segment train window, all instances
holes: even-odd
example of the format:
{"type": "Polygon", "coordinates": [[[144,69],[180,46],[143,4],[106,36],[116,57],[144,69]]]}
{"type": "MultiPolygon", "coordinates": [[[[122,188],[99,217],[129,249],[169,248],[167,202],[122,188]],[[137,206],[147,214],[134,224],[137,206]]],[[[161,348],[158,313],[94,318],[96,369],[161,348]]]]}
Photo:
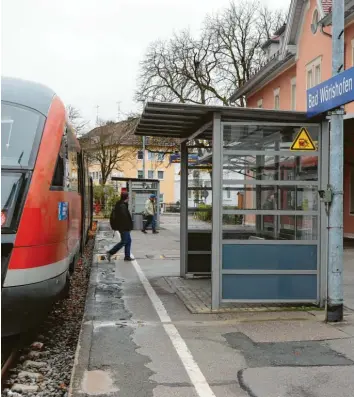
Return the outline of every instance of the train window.
{"type": "Polygon", "coordinates": [[[52,187],[59,188],[63,188],[64,186],[64,172],[65,174],[64,167],[64,160],[63,158],[59,153],[58,157],[57,162],[55,169],[53,178],[52,183],[52,187]]]}
{"type": "Polygon", "coordinates": [[[79,174],[81,171],[81,166],[79,170],[79,161],[80,155],[78,151],[80,150],[78,146],[77,141],[73,132],[71,128],[68,125],[66,128],[66,133],[68,145],[67,168],[66,173],[67,171],[66,178],[67,178],[66,185],[69,191],[79,192],[79,174]]]}
{"type": "Polygon", "coordinates": [[[76,151],[70,150],[68,154],[68,190],[77,192],[79,191],[78,180],[78,154],[76,151]]]}
{"type": "Polygon", "coordinates": [[[65,165],[67,157],[67,144],[66,133],[64,132],[62,139],[60,148],[54,173],[51,187],[55,189],[63,189],[65,185],[65,165]]]}
{"type": "Polygon", "coordinates": [[[1,163],[2,167],[26,167],[30,166],[35,154],[34,152],[37,133],[42,126],[43,118],[38,112],[28,108],[10,103],[2,102],[1,107],[1,163]]]}

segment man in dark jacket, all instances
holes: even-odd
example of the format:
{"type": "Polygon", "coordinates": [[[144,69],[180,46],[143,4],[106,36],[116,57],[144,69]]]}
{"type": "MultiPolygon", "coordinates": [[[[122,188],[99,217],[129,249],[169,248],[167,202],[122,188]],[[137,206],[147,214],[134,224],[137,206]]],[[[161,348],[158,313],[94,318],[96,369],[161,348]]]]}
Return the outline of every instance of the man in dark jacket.
{"type": "Polygon", "coordinates": [[[133,260],[130,255],[131,245],[131,237],[130,233],[133,228],[133,224],[131,215],[128,208],[128,194],[122,191],[120,199],[116,204],[110,221],[112,229],[119,232],[122,240],[118,243],[111,249],[107,253],[107,258],[110,263],[111,256],[118,252],[124,245],[125,248],[125,254],[124,261],[131,261],[133,260]]]}

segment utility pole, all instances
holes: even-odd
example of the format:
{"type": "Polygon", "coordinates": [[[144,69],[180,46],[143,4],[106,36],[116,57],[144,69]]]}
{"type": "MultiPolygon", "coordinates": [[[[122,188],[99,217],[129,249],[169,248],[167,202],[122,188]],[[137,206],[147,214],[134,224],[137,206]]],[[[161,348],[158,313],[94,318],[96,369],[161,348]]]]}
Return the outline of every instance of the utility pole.
{"type": "MultiPolygon", "coordinates": [[[[341,107],[332,111],[331,116],[330,141],[330,164],[329,187],[332,191],[333,196],[329,211],[329,215],[328,228],[329,232],[328,239],[328,286],[326,320],[330,322],[337,322],[343,320],[343,154],[343,117],[344,109],[341,107]]],[[[332,77],[343,71],[344,61],[344,0],[333,0],[332,15],[332,77]]]]}

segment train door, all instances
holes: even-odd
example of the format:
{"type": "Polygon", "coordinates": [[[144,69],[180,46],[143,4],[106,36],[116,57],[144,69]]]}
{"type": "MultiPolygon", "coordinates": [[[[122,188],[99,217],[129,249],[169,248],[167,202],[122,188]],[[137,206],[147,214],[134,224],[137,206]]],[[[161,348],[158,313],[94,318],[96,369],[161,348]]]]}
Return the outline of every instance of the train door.
{"type": "Polygon", "coordinates": [[[66,126],[67,147],[66,174],[66,181],[67,199],[69,203],[68,242],[68,250],[70,255],[76,255],[80,249],[82,232],[82,198],[81,175],[80,177],[82,164],[80,160],[81,154],[80,156],[81,149],[78,141],[72,129],[68,126],[66,126]]]}

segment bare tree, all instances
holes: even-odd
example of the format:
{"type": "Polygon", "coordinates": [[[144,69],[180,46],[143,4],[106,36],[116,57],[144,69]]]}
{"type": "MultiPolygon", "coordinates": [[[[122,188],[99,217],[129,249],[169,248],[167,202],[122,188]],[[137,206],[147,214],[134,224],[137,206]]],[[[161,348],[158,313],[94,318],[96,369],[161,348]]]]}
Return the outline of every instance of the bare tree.
{"type": "MultiPolygon", "coordinates": [[[[283,11],[272,11],[266,7],[262,6],[258,0],[237,0],[230,3],[229,7],[217,14],[206,18],[199,38],[192,37],[189,31],[183,31],[172,36],[170,40],[153,42],[149,47],[144,59],[141,63],[135,100],[143,103],[149,100],[158,101],[203,104],[212,104],[230,105],[229,100],[233,92],[244,84],[263,63],[265,56],[262,50],[262,46],[283,23],[285,19],[283,11]]],[[[197,139],[193,142],[198,146],[195,150],[200,158],[211,152],[210,143],[197,139]]],[[[236,105],[245,106],[243,98],[236,105]]]]}
{"type": "Polygon", "coordinates": [[[140,73],[138,87],[135,97],[137,101],[144,102],[147,100],[152,100],[166,102],[179,102],[184,103],[186,99],[192,94],[187,79],[183,78],[178,67],[179,61],[176,54],[171,50],[171,42],[158,40],[154,42],[149,46],[144,59],[140,65],[140,73]]]}
{"type": "Polygon", "coordinates": [[[127,161],[133,161],[136,157],[139,146],[137,138],[133,134],[137,121],[136,117],[117,123],[111,121],[100,121],[98,126],[80,139],[83,147],[87,153],[89,163],[99,165],[102,177],[100,184],[104,186],[113,170],[122,171],[121,167],[121,163],[127,161]]]}
{"type": "MultiPolygon", "coordinates": [[[[239,87],[243,85],[264,61],[264,55],[261,48],[262,44],[271,37],[272,31],[278,29],[284,21],[282,11],[272,11],[261,5],[258,0],[238,0],[230,3],[229,7],[222,12],[206,18],[199,38],[193,38],[187,30],[174,35],[169,41],[157,41],[151,44],[141,65],[136,94],[136,100],[143,102],[150,100],[172,102],[208,104],[213,103],[228,105],[231,94],[239,87]]],[[[240,101],[239,105],[244,106],[244,102],[240,101]]]]}
{"type": "MultiPolygon", "coordinates": [[[[265,61],[265,55],[262,49],[262,44],[270,38],[273,32],[280,28],[284,21],[283,13],[280,11],[271,11],[266,7],[261,5],[258,0],[239,0],[241,1],[229,3],[230,5],[224,12],[220,13],[213,17],[207,17],[205,24],[205,29],[212,38],[218,59],[218,75],[219,79],[216,82],[218,86],[223,82],[221,89],[225,97],[229,98],[236,89],[244,84],[265,61]]],[[[238,104],[238,106],[246,106],[242,98],[238,104]]]]}
{"type": "Polygon", "coordinates": [[[67,116],[74,129],[77,136],[81,136],[88,125],[88,121],[83,120],[81,113],[78,109],[73,106],[73,105],[69,104],[66,108],[67,116]]]}

